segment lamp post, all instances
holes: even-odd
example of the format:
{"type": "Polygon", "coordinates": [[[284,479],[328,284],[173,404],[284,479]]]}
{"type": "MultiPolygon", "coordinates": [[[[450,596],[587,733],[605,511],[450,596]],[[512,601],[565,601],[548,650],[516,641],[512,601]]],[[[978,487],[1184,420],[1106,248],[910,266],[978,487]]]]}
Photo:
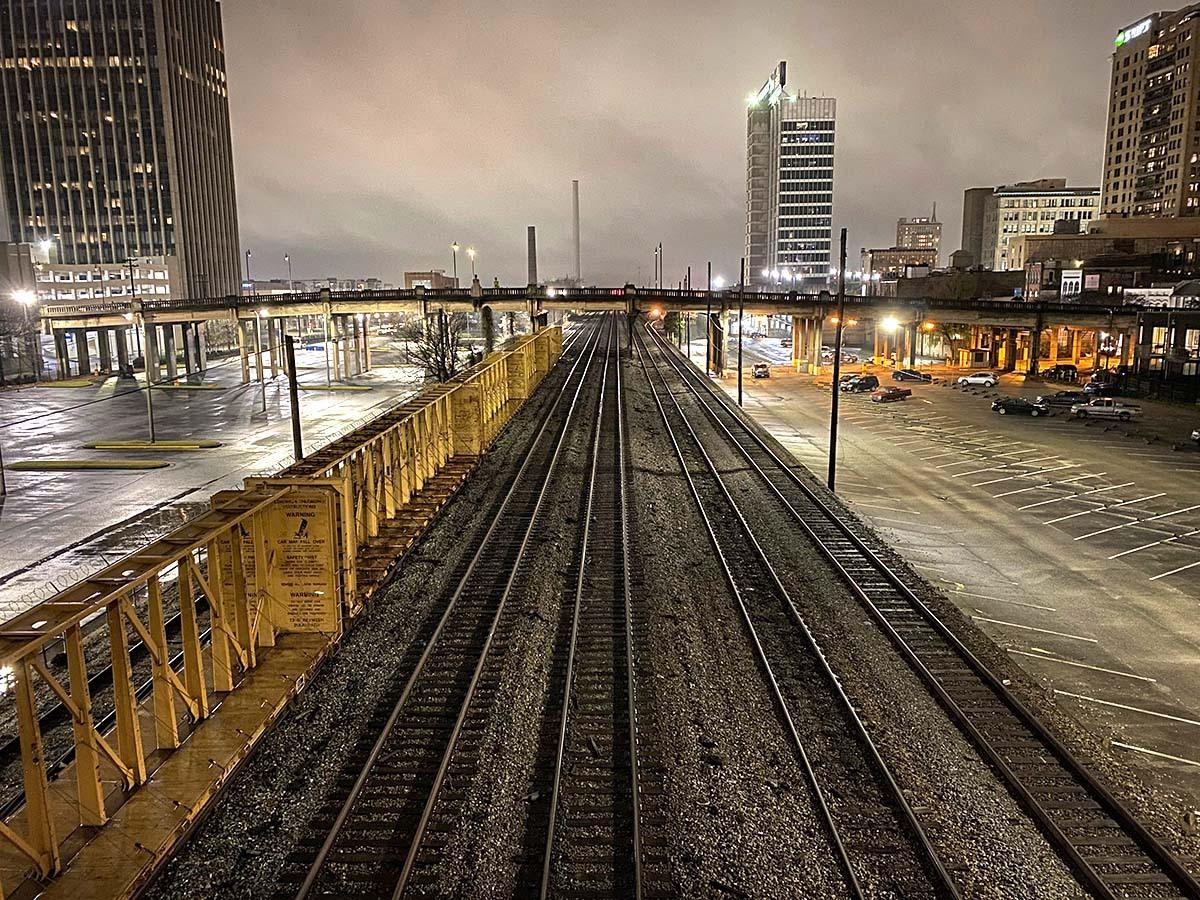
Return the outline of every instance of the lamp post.
{"type": "Polygon", "coordinates": [[[460,246],[457,241],[451,243],[452,257],[452,268],[455,287],[458,287],[457,274],[457,253],[460,248],[460,246]]]}
{"type": "Polygon", "coordinates": [[[840,364],[842,352],[843,331],[845,318],[845,280],[847,244],[847,229],[842,227],[840,238],[840,267],[838,271],[838,311],[834,352],[830,434],[828,472],[828,487],[831,492],[835,491],[836,471],[836,458],[840,385],[840,364]]]}
{"type": "Polygon", "coordinates": [[[738,291],[739,295],[739,315],[738,322],[739,326],[738,341],[738,406],[742,407],[743,397],[743,343],[744,297],[745,275],[746,262],[743,256],[740,266],[740,278],[738,291]]]}
{"type": "Polygon", "coordinates": [[[252,296],[255,292],[251,272],[251,267],[252,251],[248,248],[245,252],[246,264],[246,280],[249,285],[252,296]]]}
{"type": "Polygon", "coordinates": [[[288,270],[289,293],[294,292],[294,288],[292,264],[290,257],[290,253],[285,253],[284,257],[288,270]]]}
{"type": "Polygon", "coordinates": [[[469,257],[471,262],[472,281],[473,283],[476,277],[475,260],[478,252],[472,247],[468,247],[466,251],[469,257]]]}

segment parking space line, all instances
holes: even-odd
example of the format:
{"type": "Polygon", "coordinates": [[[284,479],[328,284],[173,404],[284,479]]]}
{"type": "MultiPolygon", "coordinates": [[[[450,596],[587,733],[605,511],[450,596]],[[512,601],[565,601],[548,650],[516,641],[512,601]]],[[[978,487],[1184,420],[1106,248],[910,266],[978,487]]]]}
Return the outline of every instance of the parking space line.
{"type": "Polygon", "coordinates": [[[1183,534],[1146,544],[1109,556],[1108,559],[1112,560],[1150,548],[1175,542],[1184,538],[1200,534],[1200,529],[1196,529],[1183,534]]]}
{"type": "Polygon", "coordinates": [[[1013,605],[1050,612],[1056,612],[1057,608],[1014,600],[975,593],[963,590],[953,590],[947,593],[954,595],[958,595],[1013,605]]]}
{"type": "Polygon", "coordinates": [[[1169,576],[1200,566],[1200,561],[1198,561],[1154,576],[1149,579],[1151,581],[1156,581],[1169,576]]]}
{"type": "Polygon", "coordinates": [[[1096,508],[1080,511],[1042,522],[1043,526],[1091,514],[1105,512],[1122,507],[1142,502],[1164,496],[1166,492],[1160,492],[1148,496],[1132,500],[1124,501],[1109,505],[1102,505],[1096,508]]]}
{"type": "Polygon", "coordinates": [[[1082,463],[1070,463],[1065,465],[1036,470],[1030,472],[1011,475],[1010,476],[980,483],[972,483],[972,487],[981,487],[1012,480],[1024,478],[1030,478],[1042,475],[1050,472],[1079,467],[1082,463]]]}
{"type": "MultiPolygon", "coordinates": [[[[1108,486],[1091,490],[1078,494],[1072,494],[1062,497],[1045,500],[1017,508],[1022,511],[1067,500],[1077,499],[1086,496],[1123,488],[1136,485],[1134,481],[1108,486]]],[[[1100,473],[1101,476],[1108,473],[1100,473]]],[[[1086,476],[1089,477],[1100,477],[1098,476],[1086,476]]]]}
{"type": "Polygon", "coordinates": [[[1147,519],[1124,523],[1074,538],[1076,541],[1095,536],[1134,525],[1139,525],[1168,518],[1200,508],[1200,504],[1198,504],[1151,517],[1147,519]]]}
{"type": "Polygon", "coordinates": [[[892,512],[904,512],[911,515],[919,515],[922,513],[913,510],[886,506],[864,502],[856,501],[851,498],[850,502],[856,506],[876,508],[892,512]]]}
{"type": "Polygon", "coordinates": [[[1098,639],[1046,629],[979,616],[971,615],[973,620],[1011,627],[1019,629],[1061,637],[1094,644],[1099,644],[1098,639]]]}
{"type": "Polygon", "coordinates": [[[1070,666],[1157,684],[1156,679],[1127,672],[1120,671],[1069,660],[1044,653],[1035,653],[1007,647],[1009,653],[1036,659],[1055,662],[1070,666]]]}
{"type": "Polygon", "coordinates": [[[1054,689],[1056,695],[1064,696],[1086,702],[1094,703],[1098,705],[1125,710],[1190,725],[1200,726],[1200,721],[1190,719],[1111,701],[1107,701],[1085,695],[1054,689]]]}
{"type": "MultiPolygon", "coordinates": [[[[1063,485],[1073,486],[1082,481],[1102,477],[1108,473],[1103,472],[1094,474],[1082,475],[1056,482],[1050,482],[1040,485],[1036,485],[1004,492],[994,495],[993,498],[1000,498],[1031,491],[1056,489],[1061,490],[1063,485]]],[[[1069,493],[1054,500],[1068,499],[1081,495],[1069,493]]],[[[1020,510],[1027,507],[1019,507],[1020,510]]]]}
{"type": "Polygon", "coordinates": [[[1024,465],[1031,465],[1042,462],[1046,462],[1063,458],[1055,455],[1029,460],[1015,460],[1011,462],[967,472],[954,473],[951,477],[956,478],[993,471],[998,471],[1024,465]]]}
{"type": "Polygon", "coordinates": [[[1164,759],[1183,764],[1200,767],[1200,761],[1193,760],[1162,752],[1115,740],[1110,741],[1111,746],[1127,750],[1138,752],[1158,758],[1164,759]]]}

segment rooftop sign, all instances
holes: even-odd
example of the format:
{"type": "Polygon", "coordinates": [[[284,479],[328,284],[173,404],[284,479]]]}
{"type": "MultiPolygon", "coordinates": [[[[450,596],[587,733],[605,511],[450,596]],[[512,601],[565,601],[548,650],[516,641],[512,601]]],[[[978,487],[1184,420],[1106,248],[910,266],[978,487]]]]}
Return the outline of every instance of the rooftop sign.
{"type": "Polygon", "coordinates": [[[1115,47],[1120,47],[1134,40],[1147,34],[1151,31],[1153,20],[1148,18],[1117,33],[1114,42],[1115,47]]]}
{"type": "Polygon", "coordinates": [[[763,103],[774,104],[782,93],[786,80],[786,61],[781,61],[768,80],[757,93],[748,98],[750,106],[755,106],[763,103]]]}

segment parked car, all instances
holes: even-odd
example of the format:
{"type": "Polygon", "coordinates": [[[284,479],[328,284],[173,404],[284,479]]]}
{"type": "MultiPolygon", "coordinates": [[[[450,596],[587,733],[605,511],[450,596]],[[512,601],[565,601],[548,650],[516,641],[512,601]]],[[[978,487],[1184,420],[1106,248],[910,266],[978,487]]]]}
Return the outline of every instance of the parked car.
{"type": "Polygon", "coordinates": [[[791,337],[785,337],[780,339],[780,347],[791,347],[793,342],[791,337]]]}
{"type": "Polygon", "coordinates": [[[1078,367],[1073,364],[1057,364],[1050,367],[1042,372],[1043,377],[1050,380],[1065,381],[1078,381],[1078,367]]]}
{"type": "Polygon", "coordinates": [[[957,379],[956,383],[961,386],[980,385],[988,387],[993,387],[997,385],[999,381],[999,377],[996,373],[990,372],[977,372],[969,375],[962,376],[957,379]]]}
{"type": "Polygon", "coordinates": [[[395,334],[396,330],[396,326],[391,323],[385,323],[378,326],[376,333],[381,336],[387,336],[395,334]]]}
{"type": "Polygon", "coordinates": [[[1200,445],[1200,427],[1192,431],[1191,440],[1199,445],[1200,445]]]}
{"type": "Polygon", "coordinates": [[[856,363],[860,361],[859,356],[853,353],[844,352],[842,356],[842,362],[851,363],[856,363]]]}
{"type": "Polygon", "coordinates": [[[1077,404],[1071,407],[1072,414],[1078,418],[1101,418],[1116,419],[1124,421],[1141,416],[1142,411],[1139,406],[1107,398],[1098,398],[1084,404],[1077,404]]]}
{"type": "Polygon", "coordinates": [[[859,393],[873,391],[880,387],[879,379],[873,375],[855,375],[848,379],[842,381],[839,385],[840,390],[846,392],[859,393]]]}
{"type": "Polygon", "coordinates": [[[754,332],[749,335],[750,339],[755,340],[763,340],[767,338],[766,334],[762,332],[754,332]]]}
{"type": "Polygon", "coordinates": [[[758,379],[770,377],[770,368],[768,364],[760,362],[761,363],[755,363],[752,368],[752,377],[758,379]]]}
{"type": "Polygon", "coordinates": [[[1094,379],[1083,387],[1083,392],[1089,397],[1108,397],[1115,396],[1118,392],[1118,388],[1114,381],[1098,380],[1094,379]]]}
{"type": "Polygon", "coordinates": [[[894,381],[909,381],[926,383],[931,382],[932,378],[931,376],[914,369],[898,369],[893,372],[892,377],[894,381]]]}
{"type": "Polygon", "coordinates": [[[1057,406],[1070,407],[1076,404],[1086,403],[1091,399],[1084,391],[1078,390],[1072,390],[1068,391],[1059,391],[1053,394],[1045,395],[1041,395],[1036,398],[1036,402],[1046,404],[1052,407],[1057,406]]]}
{"type": "Polygon", "coordinates": [[[873,402],[891,402],[904,400],[912,395],[911,389],[894,386],[880,387],[872,393],[871,398],[873,402]]]}
{"type": "Polygon", "coordinates": [[[1050,412],[1050,405],[1040,399],[1033,401],[1024,398],[1008,397],[995,400],[991,405],[991,409],[1001,415],[1013,414],[1028,415],[1035,417],[1046,415],[1050,412]]]}

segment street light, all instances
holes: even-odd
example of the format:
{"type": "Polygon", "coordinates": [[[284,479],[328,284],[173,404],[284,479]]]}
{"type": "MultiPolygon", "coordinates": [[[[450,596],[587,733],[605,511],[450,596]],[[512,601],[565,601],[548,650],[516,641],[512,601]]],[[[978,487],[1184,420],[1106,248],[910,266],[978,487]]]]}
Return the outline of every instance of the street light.
{"type": "Polygon", "coordinates": [[[289,292],[294,292],[294,288],[292,272],[292,264],[289,253],[285,253],[284,258],[288,268],[288,272],[289,292]]]}
{"type": "Polygon", "coordinates": [[[477,251],[472,247],[467,247],[467,253],[471,260],[472,280],[474,281],[476,277],[475,262],[477,251]]]}
{"type": "Polygon", "coordinates": [[[712,283],[714,288],[719,291],[725,287],[726,281],[722,275],[718,275],[713,277],[712,283]]]}
{"type": "Polygon", "coordinates": [[[456,240],[451,245],[452,252],[453,276],[455,283],[455,287],[458,287],[457,276],[457,253],[460,248],[460,246],[456,240]]]}
{"type": "Polygon", "coordinates": [[[20,289],[13,291],[12,296],[13,300],[26,306],[27,307],[32,305],[37,302],[37,297],[34,291],[26,289],[20,289]]]}

